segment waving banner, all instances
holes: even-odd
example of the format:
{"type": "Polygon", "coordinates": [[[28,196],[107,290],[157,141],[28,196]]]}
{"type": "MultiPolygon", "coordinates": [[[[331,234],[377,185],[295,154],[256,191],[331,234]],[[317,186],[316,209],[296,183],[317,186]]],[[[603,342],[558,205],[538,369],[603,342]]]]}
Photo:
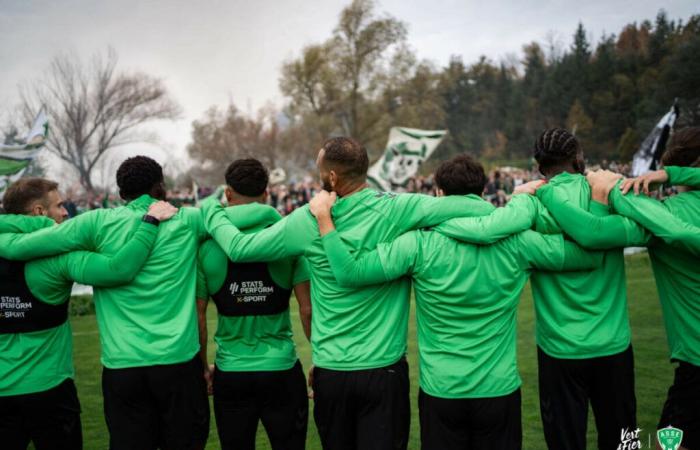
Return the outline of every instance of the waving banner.
{"type": "Polygon", "coordinates": [[[404,191],[410,179],[416,174],[421,164],[430,157],[447,133],[445,130],[426,130],[398,127],[392,127],[384,154],[368,171],[368,181],[376,189],[382,191],[404,191]]]}
{"type": "Polygon", "coordinates": [[[664,151],[671,131],[678,116],[679,111],[675,101],[669,112],[661,118],[654,128],[641,144],[640,148],[635,154],[633,158],[632,169],[632,175],[636,177],[653,170],[657,169],[659,161],[664,151]]]}
{"type": "Polygon", "coordinates": [[[0,197],[1,199],[7,186],[21,177],[24,173],[28,166],[41,150],[41,148],[45,145],[48,134],[48,120],[45,111],[41,110],[35,119],[31,128],[24,139],[14,140],[0,144],[0,197]]]}

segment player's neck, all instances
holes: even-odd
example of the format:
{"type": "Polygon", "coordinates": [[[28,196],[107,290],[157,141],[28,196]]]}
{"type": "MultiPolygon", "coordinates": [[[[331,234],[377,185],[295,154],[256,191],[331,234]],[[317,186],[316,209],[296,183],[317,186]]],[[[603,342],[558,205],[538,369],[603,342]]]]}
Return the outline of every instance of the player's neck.
{"type": "Polygon", "coordinates": [[[335,191],[339,197],[347,197],[356,193],[368,187],[367,182],[363,182],[357,183],[348,183],[347,185],[343,185],[336,187],[335,191]]]}

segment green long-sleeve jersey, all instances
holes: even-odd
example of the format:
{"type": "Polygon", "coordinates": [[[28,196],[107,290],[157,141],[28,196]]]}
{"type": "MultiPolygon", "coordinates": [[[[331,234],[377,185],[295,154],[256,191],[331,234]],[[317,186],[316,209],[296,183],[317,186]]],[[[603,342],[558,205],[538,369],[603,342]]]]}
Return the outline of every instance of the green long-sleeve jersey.
{"type": "MultiPolygon", "coordinates": [[[[550,356],[569,359],[580,359],[611,355],[623,351],[629,346],[631,338],[626,300],[626,286],[622,246],[640,245],[640,242],[627,241],[617,243],[617,248],[606,251],[602,265],[597,269],[587,272],[558,272],[532,271],[531,280],[536,316],[536,340],[539,347],[550,356]]],[[[561,232],[561,228],[536,198],[526,195],[518,195],[505,207],[498,210],[489,218],[486,226],[477,222],[485,222],[488,218],[452,220],[437,228],[441,233],[468,242],[489,243],[508,235],[534,226],[536,231],[547,233],[561,232]]],[[[590,188],[584,176],[578,174],[562,173],[550,179],[547,185],[537,191],[552,190],[577,207],[595,214],[608,214],[607,208],[600,209],[590,201],[590,188]]]]}
{"type": "Polygon", "coordinates": [[[664,168],[669,178],[668,184],[685,186],[700,187],[700,168],[690,167],[669,166],[664,168]]]}
{"type": "MultiPolygon", "coordinates": [[[[138,227],[128,243],[112,256],[83,251],[72,252],[49,258],[38,259],[27,262],[24,267],[25,280],[32,294],[39,300],[52,305],[62,304],[69,300],[73,282],[98,286],[114,286],[131,281],[147,259],[156,237],[157,227],[143,222],[138,227]]],[[[72,354],[71,322],[67,321],[59,326],[44,330],[24,333],[0,334],[0,396],[20,395],[45,391],[58,385],[66,379],[74,377],[72,354]]],[[[17,216],[4,216],[0,226],[0,232],[30,232],[54,225],[52,220],[41,217],[17,216]]]]}
{"type": "MultiPolygon", "coordinates": [[[[203,202],[207,230],[230,258],[235,261],[263,261],[285,257],[304,255],[309,263],[310,271],[312,310],[312,355],[314,364],[320,367],[339,370],[356,370],[382,367],[394,363],[405,354],[410,292],[410,280],[401,279],[383,284],[358,288],[349,288],[338,285],[329,266],[316,221],[307,207],[300,208],[271,227],[254,234],[244,234],[233,226],[220,205],[210,200],[203,202]]],[[[494,207],[475,196],[436,198],[423,195],[379,193],[370,189],[363,190],[339,199],[333,207],[332,212],[336,226],[353,250],[374,249],[378,243],[390,241],[409,230],[434,225],[453,217],[489,214],[494,207]]]]}
{"type": "MultiPolygon", "coordinates": [[[[101,358],[103,365],[109,368],[121,368],[180,363],[193,358],[199,349],[195,296],[196,280],[196,256],[199,243],[206,235],[200,211],[194,208],[181,208],[174,217],[162,223],[150,256],[132,282],[116,287],[95,289],[94,296],[102,353],[101,358]]],[[[0,257],[26,260],[76,250],[88,250],[108,254],[114,254],[127,243],[149,206],[156,200],[146,194],[124,206],[111,209],[99,209],[82,214],[57,226],[22,235],[8,233],[0,234],[0,257]]]]}
{"type": "MultiPolygon", "coordinates": [[[[636,221],[657,236],[661,235],[665,238],[654,240],[648,248],[664,317],[671,359],[683,361],[700,366],[700,284],[700,270],[697,259],[700,252],[696,239],[700,234],[700,191],[684,192],[668,198],[661,202],[642,195],[636,196],[630,194],[623,196],[618,189],[613,189],[609,198],[613,209],[618,213],[636,221]],[[676,239],[669,239],[673,234],[674,225],[677,232],[676,239]],[[689,231],[687,224],[694,225],[694,231],[689,231]]],[[[666,167],[670,183],[700,188],[700,169],[690,168],[666,167]]]]}
{"type": "MultiPolygon", "coordinates": [[[[287,370],[293,367],[297,360],[291,325],[289,308],[280,313],[268,315],[230,316],[218,314],[216,332],[213,340],[217,343],[216,359],[217,369],[225,371],[272,371],[287,370]]],[[[207,240],[199,247],[198,262],[197,299],[206,299],[221,290],[224,285],[227,273],[228,259],[223,250],[212,240],[207,240]]],[[[281,220],[280,214],[270,206],[256,203],[226,208],[226,213],[233,224],[244,233],[256,233],[281,220]]],[[[289,290],[297,284],[308,281],[309,275],[306,260],[302,257],[278,259],[268,262],[267,268],[274,283],[289,290]]]]}
{"type": "MultiPolygon", "coordinates": [[[[545,190],[538,194],[567,233],[584,247],[604,249],[618,246],[620,242],[635,242],[640,245],[645,243],[648,247],[664,316],[671,358],[686,361],[700,366],[700,309],[694,300],[700,295],[700,272],[695,261],[700,251],[700,192],[685,192],[660,202],[642,195],[636,196],[631,193],[623,197],[618,188],[611,190],[609,201],[619,215],[607,215],[608,207],[596,202],[591,203],[604,214],[594,215],[556,197],[556,193],[545,190]]],[[[669,183],[700,187],[700,169],[668,167],[669,183]]]]}
{"type": "Polygon", "coordinates": [[[516,348],[516,322],[517,304],[532,269],[557,271],[591,269],[602,263],[602,253],[590,253],[563,239],[562,235],[544,235],[529,230],[487,246],[465,244],[433,231],[412,231],[401,236],[392,242],[380,244],[373,252],[351,252],[341,233],[331,232],[322,239],[334,274],[342,286],[356,286],[387,282],[409,275],[414,281],[421,388],[430,395],[445,398],[481,398],[507,395],[519,387],[521,383],[517,367],[516,348]]]}

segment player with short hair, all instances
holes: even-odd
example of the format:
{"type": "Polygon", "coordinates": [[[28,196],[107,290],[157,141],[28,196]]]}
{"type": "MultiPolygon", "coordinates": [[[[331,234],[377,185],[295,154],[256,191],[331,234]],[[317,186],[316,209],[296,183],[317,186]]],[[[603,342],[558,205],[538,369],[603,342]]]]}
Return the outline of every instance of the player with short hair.
{"type": "MultiPolygon", "coordinates": [[[[312,340],[314,407],[314,416],[324,448],[407,448],[410,416],[408,365],[405,359],[410,290],[409,280],[401,279],[378,285],[359,288],[346,288],[338,284],[329,266],[315,220],[307,206],[298,209],[270,227],[253,234],[241,233],[230,221],[221,205],[210,200],[202,205],[208,231],[233,262],[268,261],[275,258],[305,255],[310,267],[312,310],[312,340]]],[[[452,217],[487,214],[494,208],[477,198],[452,197],[438,198],[423,195],[379,193],[366,187],[368,156],[364,147],[352,138],[336,137],[324,142],[317,160],[323,186],[337,193],[340,198],[334,208],[335,225],[345,234],[354,249],[374,249],[378,243],[391,240],[408,230],[437,224],[452,217]]]]}
{"type": "MultiPolygon", "coordinates": [[[[147,260],[132,282],[116,287],[94,289],[94,298],[101,346],[102,382],[105,418],[110,434],[110,448],[114,450],[158,447],[195,449],[204,447],[209,431],[209,407],[199,345],[195,296],[197,247],[206,236],[199,209],[182,207],[173,218],[161,225],[154,247],[147,260]]],[[[154,159],[142,156],[125,159],[118,169],[116,176],[121,197],[128,202],[125,206],[109,209],[99,209],[84,213],[58,226],[20,235],[9,233],[0,234],[0,257],[25,260],[81,249],[115,253],[127,243],[151,204],[166,198],[162,168],[154,159]]]]}
{"type": "MultiPolygon", "coordinates": [[[[82,448],[80,406],[74,382],[73,352],[70,322],[68,320],[68,306],[73,282],[105,287],[118,285],[130,282],[145,262],[155,241],[157,230],[152,221],[140,223],[127,244],[112,256],[82,251],[72,252],[49,258],[31,260],[25,263],[0,258],[0,433],[3,437],[3,449],[24,450],[32,441],[37,449],[45,448],[73,450],[82,448]]],[[[66,214],[62,206],[57,183],[41,178],[22,178],[7,189],[4,199],[8,215],[1,216],[0,232],[28,233],[63,222],[66,214]]],[[[151,218],[165,221],[177,211],[165,202],[152,204],[148,211],[151,218]]]]}
{"type": "MultiPolygon", "coordinates": [[[[258,422],[262,420],[273,449],[305,449],[308,415],[308,402],[305,377],[296,353],[292,333],[289,304],[293,288],[306,337],[310,338],[311,305],[308,268],[304,258],[286,258],[254,263],[238,263],[229,261],[223,250],[211,239],[199,246],[198,262],[197,302],[202,333],[200,341],[202,359],[207,367],[206,306],[210,297],[216,305],[218,313],[215,341],[217,345],[216,364],[213,375],[214,411],[222,449],[254,449],[258,422]]],[[[225,173],[226,184],[225,193],[229,207],[225,210],[229,219],[244,233],[254,234],[281,220],[280,213],[265,203],[267,198],[268,172],[257,159],[239,159],[230,164],[225,173]]]]}

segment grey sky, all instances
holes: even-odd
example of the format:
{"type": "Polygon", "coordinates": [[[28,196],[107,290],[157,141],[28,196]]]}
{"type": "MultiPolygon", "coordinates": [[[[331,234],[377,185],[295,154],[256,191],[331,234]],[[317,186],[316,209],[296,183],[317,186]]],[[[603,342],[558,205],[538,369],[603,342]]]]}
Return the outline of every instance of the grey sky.
{"type": "MultiPolygon", "coordinates": [[[[141,70],[163,78],[174,97],[184,107],[183,119],[174,124],[158,124],[151,128],[159,133],[165,146],[175,155],[183,155],[190,136],[190,123],[212,105],[226,105],[230,99],[243,111],[255,111],[269,101],[280,107],[283,101],[278,88],[279,69],[283,60],[296,56],[304,45],[320,41],[329,37],[340,11],[350,0],[279,1],[263,0],[254,1],[130,0],[108,1],[82,0],[0,0],[0,100],[4,114],[17,100],[17,83],[38,75],[55,53],[70,50],[84,57],[111,44],[120,55],[120,68],[141,70]]],[[[382,0],[378,9],[405,21],[409,27],[409,42],[420,57],[443,66],[452,55],[461,55],[468,64],[483,54],[495,60],[520,52],[523,44],[534,40],[542,41],[553,30],[567,46],[578,21],[582,21],[593,39],[597,40],[603,32],[616,34],[625,23],[653,18],[662,6],[673,20],[700,13],[700,2],[683,0],[657,1],[640,0],[516,1],[478,1],[434,0],[430,1],[382,0]]]]}

